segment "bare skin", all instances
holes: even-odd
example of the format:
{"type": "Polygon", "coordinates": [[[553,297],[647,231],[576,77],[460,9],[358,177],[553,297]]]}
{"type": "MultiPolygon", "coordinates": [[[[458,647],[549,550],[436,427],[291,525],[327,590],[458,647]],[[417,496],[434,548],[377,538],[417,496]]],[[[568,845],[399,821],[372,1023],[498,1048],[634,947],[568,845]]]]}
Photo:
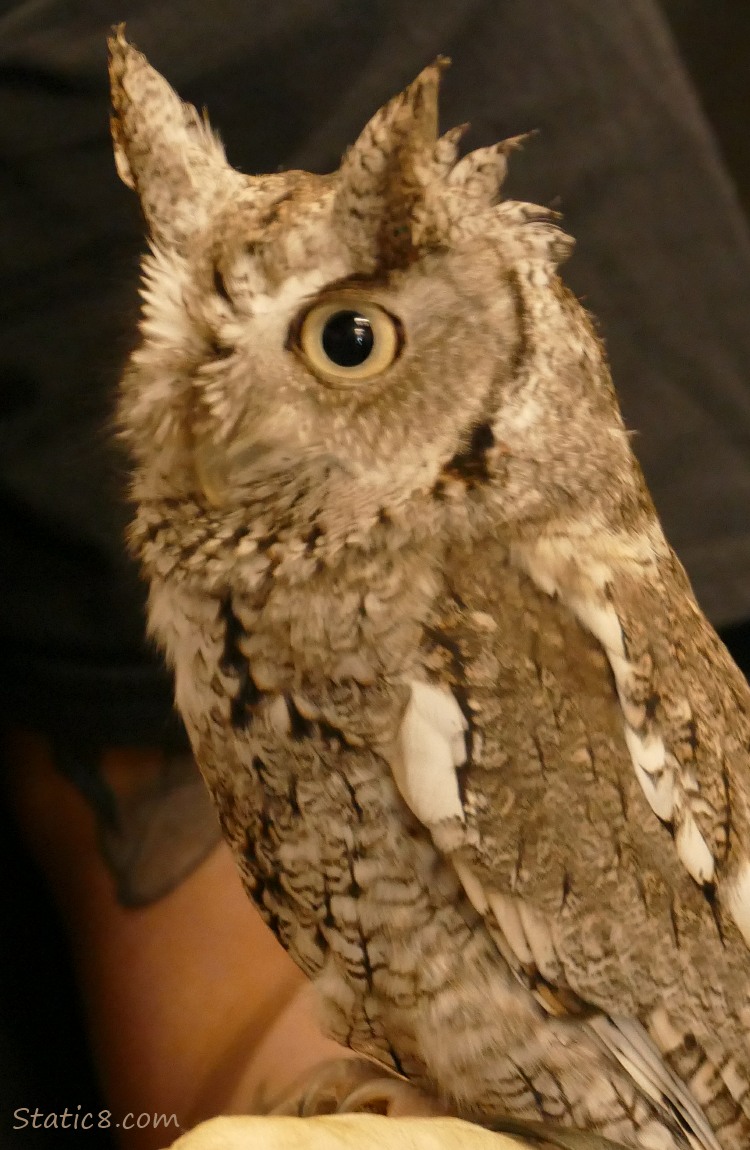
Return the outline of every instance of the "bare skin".
{"type": "MultiPolygon", "coordinates": [[[[28,846],[47,877],[65,919],[82,988],[93,1050],[113,1117],[146,1112],[176,1115],[184,1130],[215,1114],[263,1112],[285,1095],[318,1064],[347,1053],[320,1034],[306,982],[245,897],[228,850],[221,845],[173,892],[145,909],[124,909],[115,899],[111,879],[96,846],[94,817],[84,799],[56,770],[43,740],[17,733],[9,740],[10,782],[16,812],[28,846]]],[[[112,751],[106,765],[110,774],[152,773],[157,753],[112,751]]],[[[165,1144],[164,1128],[120,1131],[124,1150],[152,1150],[165,1144]]]]}

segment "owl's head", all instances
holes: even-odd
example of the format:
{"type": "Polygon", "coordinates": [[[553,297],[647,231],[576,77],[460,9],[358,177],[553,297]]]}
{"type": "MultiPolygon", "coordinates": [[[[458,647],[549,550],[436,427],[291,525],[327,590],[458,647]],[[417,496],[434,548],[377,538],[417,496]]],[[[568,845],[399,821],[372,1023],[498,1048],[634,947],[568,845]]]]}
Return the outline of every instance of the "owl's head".
{"type": "Polygon", "coordinates": [[[420,503],[466,498],[485,503],[505,523],[539,520],[576,501],[596,499],[623,468],[628,451],[600,348],[579,305],[560,285],[555,268],[571,245],[548,210],[499,198],[512,140],[458,157],[461,129],[437,136],[437,94],[443,61],[436,62],[373,116],[334,174],[323,177],[295,171],[251,178],[232,169],[207,124],[118,32],[110,42],[115,150],[119,174],[139,195],[152,246],[144,264],[142,339],[123,381],[120,416],[136,462],[135,494],[138,500],[187,499],[218,512],[279,500],[288,516],[291,490],[316,488],[321,511],[343,538],[381,516],[420,503]]]}

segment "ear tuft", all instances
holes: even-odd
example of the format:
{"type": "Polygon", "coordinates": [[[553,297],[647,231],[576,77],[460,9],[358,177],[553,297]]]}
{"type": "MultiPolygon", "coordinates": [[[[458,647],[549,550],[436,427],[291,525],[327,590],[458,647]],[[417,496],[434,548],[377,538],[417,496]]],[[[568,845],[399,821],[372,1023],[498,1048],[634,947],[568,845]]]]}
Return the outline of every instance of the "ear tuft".
{"type": "Polygon", "coordinates": [[[448,174],[446,182],[451,192],[459,192],[463,205],[464,214],[481,211],[492,206],[498,202],[503,182],[507,173],[509,155],[522,145],[527,136],[518,136],[503,141],[497,144],[472,151],[459,160],[448,174]]]}
{"type": "Polygon", "coordinates": [[[446,179],[457,162],[460,143],[470,126],[467,122],[449,130],[439,137],[435,146],[433,158],[437,175],[442,179],[446,179]]]}
{"type": "Polygon", "coordinates": [[[111,127],[117,171],[124,183],[137,192],[153,239],[160,246],[179,247],[188,234],[200,226],[212,201],[223,187],[233,186],[242,179],[227,163],[220,143],[192,105],[183,102],[167,82],[126,39],[123,26],[119,25],[108,40],[112,107],[111,127]]]}
{"type": "MultiPolygon", "coordinates": [[[[335,214],[346,233],[347,242],[359,255],[364,265],[404,266],[413,259],[418,245],[417,231],[426,189],[435,174],[438,119],[438,92],[441,73],[450,62],[442,56],[422,71],[406,89],[387,103],[373,116],[343,160],[339,173],[339,189],[336,201],[335,214]]],[[[451,149],[450,139],[444,146],[443,152],[451,149]]]]}

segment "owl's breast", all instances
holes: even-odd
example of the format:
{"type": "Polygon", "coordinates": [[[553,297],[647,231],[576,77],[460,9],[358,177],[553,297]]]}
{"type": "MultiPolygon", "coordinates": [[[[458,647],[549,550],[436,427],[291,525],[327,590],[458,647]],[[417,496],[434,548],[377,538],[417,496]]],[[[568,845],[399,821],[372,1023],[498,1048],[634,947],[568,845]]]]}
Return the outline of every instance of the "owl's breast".
{"type": "MultiPolygon", "coordinates": [[[[283,945],[319,989],[326,1029],[338,1040],[408,1076],[412,1081],[453,1101],[464,1114],[566,1120],[585,1127],[592,1119],[590,1082],[605,1092],[623,1077],[584,1030],[548,1016],[512,972],[480,916],[468,900],[451,859],[442,855],[401,797],[388,759],[407,705],[408,687],[385,673],[366,683],[350,675],[338,681],[308,673],[297,680],[288,641],[291,628],[264,633],[263,611],[244,601],[169,598],[170,649],[176,672],[178,697],[198,758],[250,894],[283,945]]],[[[484,858],[497,886],[509,885],[515,834],[521,834],[536,781],[522,755],[544,709],[529,709],[526,688],[539,678],[534,657],[521,661],[521,637],[498,643],[493,617],[469,601],[467,588],[455,622],[445,601],[434,627],[424,626],[418,673],[461,691],[462,704],[472,716],[473,759],[461,783],[469,827],[481,829],[495,854],[484,858]],[[500,787],[514,786],[513,802],[493,809],[500,787]],[[480,614],[475,637],[465,626],[466,607],[480,614]],[[518,763],[497,757],[501,747],[519,753],[518,763]]],[[[613,1104],[614,1131],[627,1135],[630,1119],[613,1104]]],[[[366,648],[348,652],[350,670],[372,653],[366,648]]],[[[542,643],[548,627],[523,643],[542,643]]],[[[553,870],[539,881],[555,882],[553,870]]]]}

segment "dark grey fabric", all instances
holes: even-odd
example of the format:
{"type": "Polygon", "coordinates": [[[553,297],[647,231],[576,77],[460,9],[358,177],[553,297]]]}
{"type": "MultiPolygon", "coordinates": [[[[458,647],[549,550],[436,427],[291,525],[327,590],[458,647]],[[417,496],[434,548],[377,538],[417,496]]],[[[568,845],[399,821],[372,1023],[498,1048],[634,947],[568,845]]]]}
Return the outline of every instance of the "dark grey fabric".
{"type": "Polygon", "coordinates": [[[750,211],[750,149],[748,145],[748,119],[750,112],[750,6],[740,0],[713,0],[707,5],[704,0],[661,0],[661,6],[667,17],[673,34],[732,175],[745,211],[750,211]]]}

